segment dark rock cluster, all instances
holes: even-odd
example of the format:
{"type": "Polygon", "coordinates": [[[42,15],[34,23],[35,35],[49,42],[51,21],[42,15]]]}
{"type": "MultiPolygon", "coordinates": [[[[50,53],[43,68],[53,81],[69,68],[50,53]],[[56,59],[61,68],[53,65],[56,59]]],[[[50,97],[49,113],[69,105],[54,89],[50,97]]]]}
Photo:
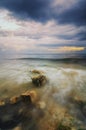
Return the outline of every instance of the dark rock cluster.
{"type": "MultiPolygon", "coordinates": [[[[34,108],[35,108],[35,104],[33,103],[36,99],[36,92],[34,91],[26,91],[26,92],[21,94],[21,95],[13,97],[9,99],[0,100],[0,129],[3,130],[7,130],[11,129],[15,127],[21,122],[23,121],[21,120],[25,118],[25,116],[26,110],[30,111],[29,112],[34,108]]],[[[28,115],[28,119],[30,116],[32,115],[28,115]]]]}

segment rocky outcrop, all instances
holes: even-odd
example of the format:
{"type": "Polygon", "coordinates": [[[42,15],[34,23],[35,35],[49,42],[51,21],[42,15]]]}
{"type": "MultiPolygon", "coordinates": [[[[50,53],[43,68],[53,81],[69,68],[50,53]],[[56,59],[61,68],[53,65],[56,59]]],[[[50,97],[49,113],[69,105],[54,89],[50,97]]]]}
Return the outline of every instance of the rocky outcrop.
{"type": "Polygon", "coordinates": [[[45,85],[47,81],[47,79],[45,75],[37,75],[39,76],[32,77],[32,82],[34,85],[39,87],[45,85]]]}
{"type": "Polygon", "coordinates": [[[37,93],[34,91],[27,91],[18,96],[14,96],[7,100],[8,101],[4,100],[0,100],[0,106],[3,106],[7,104],[13,105],[11,104],[21,103],[19,102],[27,104],[35,103],[37,99],[37,93]]]}

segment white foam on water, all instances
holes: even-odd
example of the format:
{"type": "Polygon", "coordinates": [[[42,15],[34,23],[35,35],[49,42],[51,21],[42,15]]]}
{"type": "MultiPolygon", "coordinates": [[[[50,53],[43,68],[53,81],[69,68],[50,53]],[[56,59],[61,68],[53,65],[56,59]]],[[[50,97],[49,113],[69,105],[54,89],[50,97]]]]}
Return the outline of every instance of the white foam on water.
{"type": "Polygon", "coordinates": [[[22,62],[18,62],[17,64],[16,60],[14,63],[12,62],[4,64],[1,66],[0,67],[0,78],[2,79],[5,79],[5,81],[3,80],[2,83],[2,84],[7,85],[7,84],[9,80],[9,84],[11,80],[12,81],[18,83],[18,84],[31,82],[31,70],[36,70],[43,71],[45,76],[46,76],[49,82],[48,82],[44,91],[46,90],[46,93],[49,93],[51,91],[56,91],[51,95],[56,99],[58,99],[59,96],[62,100],[62,97],[64,100],[65,95],[69,95],[68,94],[72,89],[79,90],[85,89],[86,79],[86,69],[82,69],[77,66],[77,69],[73,67],[73,68],[62,67],[66,65],[64,65],[60,67],[60,64],[59,67],[57,63],[53,63],[53,64],[49,62],[49,65],[47,62],[47,66],[43,66],[42,63],[39,62],[39,64],[34,62],[30,63],[32,62],[27,61],[22,62]],[[54,89],[56,90],[53,90],[54,89]]]}
{"type": "MultiPolygon", "coordinates": [[[[60,67],[58,68],[48,67],[50,68],[46,67],[37,67],[34,69],[39,70],[44,72],[44,73],[47,77],[49,81],[49,82],[46,86],[44,93],[44,97],[45,96],[49,95],[49,93],[53,93],[50,95],[56,100],[60,102],[64,103],[66,102],[66,98],[71,91],[73,90],[77,92],[86,89],[85,87],[86,81],[85,82],[86,78],[86,70],[77,69],[65,68],[60,67]]],[[[82,92],[82,95],[85,96],[85,94],[86,93],[82,92]]]]}

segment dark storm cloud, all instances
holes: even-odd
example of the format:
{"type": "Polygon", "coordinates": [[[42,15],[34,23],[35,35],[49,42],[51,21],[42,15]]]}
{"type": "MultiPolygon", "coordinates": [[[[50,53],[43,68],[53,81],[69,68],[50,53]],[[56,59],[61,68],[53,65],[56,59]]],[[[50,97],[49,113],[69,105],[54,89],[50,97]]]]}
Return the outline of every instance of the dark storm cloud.
{"type": "Polygon", "coordinates": [[[52,19],[56,20],[60,24],[73,24],[79,26],[86,25],[86,0],[79,0],[75,3],[76,4],[72,6],[68,9],[65,8],[61,13],[58,13],[60,8],[58,5],[54,8],[52,7],[53,1],[51,0],[0,0],[0,7],[3,8],[7,9],[12,12],[13,12],[14,16],[18,17],[16,18],[26,19],[30,18],[36,21],[44,22],[49,20],[52,19]]]}
{"type": "Polygon", "coordinates": [[[66,24],[71,23],[69,24],[74,24],[78,26],[82,25],[86,25],[86,0],[79,0],[79,2],[72,7],[68,8],[70,9],[64,10],[64,12],[59,15],[58,19],[59,23],[66,24]]]}
{"type": "Polygon", "coordinates": [[[82,31],[78,33],[77,36],[78,37],[80,41],[86,41],[86,31],[82,31]]]}
{"type": "Polygon", "coordinates": [[[61,35],[56,34],[55,36],[54,34],[54,37],[58,37],[59,39],[70,40],[74,39],[75,37],[75,35],[69,35],[65,34],[67,35],[63,34],[59,34],[61,35]]]}
{"type": "Polygon", "coordinates": [[[55,35],[53,36],[60,38],[61,39],[68,40],[72,40],[77,39],[79,41],[86,41],[86,32],[83,28],[83,31],[79,31],[78,33],[69,35],[68,34],[64,35],[66,34],[55,35]]]}
{"type": "Polygon", "coordinates": [[[50,11],[50,5],[51,1],[50,3],[51,0],[0,0],[0,6],[1,8],[5,8],[12,12],[13,12],[14,16],[16,17],[24,20],[25,18],[25,20],[29,18],[33,19],[34,20],[43,22],[48,20],[50,16],[51,15],[48,15],[50,11]]]}

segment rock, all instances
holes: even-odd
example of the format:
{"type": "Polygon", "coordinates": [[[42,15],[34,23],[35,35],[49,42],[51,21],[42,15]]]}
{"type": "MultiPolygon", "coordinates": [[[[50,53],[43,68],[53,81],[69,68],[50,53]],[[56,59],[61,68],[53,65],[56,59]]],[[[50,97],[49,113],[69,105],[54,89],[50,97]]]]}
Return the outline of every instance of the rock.
{"type": "Polygon", "coordinates": [[[21,95],[23,102],[30,102],[34,103],[37,99],[37,93],[34,91],[27,91],[21,95]]]}
{"type": "Polygon", "coordinates": [[[34,104],[36,102],[37,98],[37,93],[34,91],[30,91],[29,93],[31,97],[31,100],[34,104]]]}
{"type": "MultiPolygon", "coordinates": [[[[8,102],[10,104],[22,103],[26,103],[26,106],[28,104],[35,103],[37,99],[37,93],[34,91],[27,91],[18,96],[15,96],[9,99],[8,102]]],[[[0,100],[0,106],[5,105],[5,102],[2,100],[0,100]]]]}
{"type": "Polygon", "coordinates": [[[13,130],[17,130],[18,128],[18,130],[22,129],[20,123],[24,124],[22,123],[24,122],[28,119],[27,118],[32,121],[32,119],[31,112],[33,108],[35,108],[36,105],[34,103],[37,99],[37,95],[35,91],[27,91],[18,96],[15,96],[11,98],[4,99],[4,101],[2,100],[0,100],[0,129],[9,130],[7,129],[13,130]],[[17,127],[18,126],[20,127],[17,127]]]}
{"type": "Polygon", "coordinates": [[[42,74],[43,72],[44,71],[37,70],[33,70],[30,72],[37,74],[42,74]]]}
{"type": "Polygon", "coordinates": [[[38,75],[40,76],[36,76],[32,78],[32,83],[35,85],[39,87],[40,86],[44,85],[47,81],[47,80],[46,76],[42,75],[38,75]]]}
{"type": "Polygon", "coordinates": [[[13,129],[14,130],[21,130],[21,128],[22,127],[18,126],[13,129]]]}
{"type": "Polygon", "coordinates": [[[29,95],[26,91],[25,93],[21,94],[21,98],[22,102],[26,104],[30,104],[32,102],[31,99],[30,93],[29,95]]]}
{"type": "Polygon", "coordinates": [[[10,99],[10,103],[13,104],[17,103],[19,101],[19,97],[15,97],[17,96],[13,97],[10,99]]]}
{"type": "Polygon", "coordinates": [[[0,100],[0,106],[6,105],[4,104],[6,103],[2,100],[0,100]]]}

